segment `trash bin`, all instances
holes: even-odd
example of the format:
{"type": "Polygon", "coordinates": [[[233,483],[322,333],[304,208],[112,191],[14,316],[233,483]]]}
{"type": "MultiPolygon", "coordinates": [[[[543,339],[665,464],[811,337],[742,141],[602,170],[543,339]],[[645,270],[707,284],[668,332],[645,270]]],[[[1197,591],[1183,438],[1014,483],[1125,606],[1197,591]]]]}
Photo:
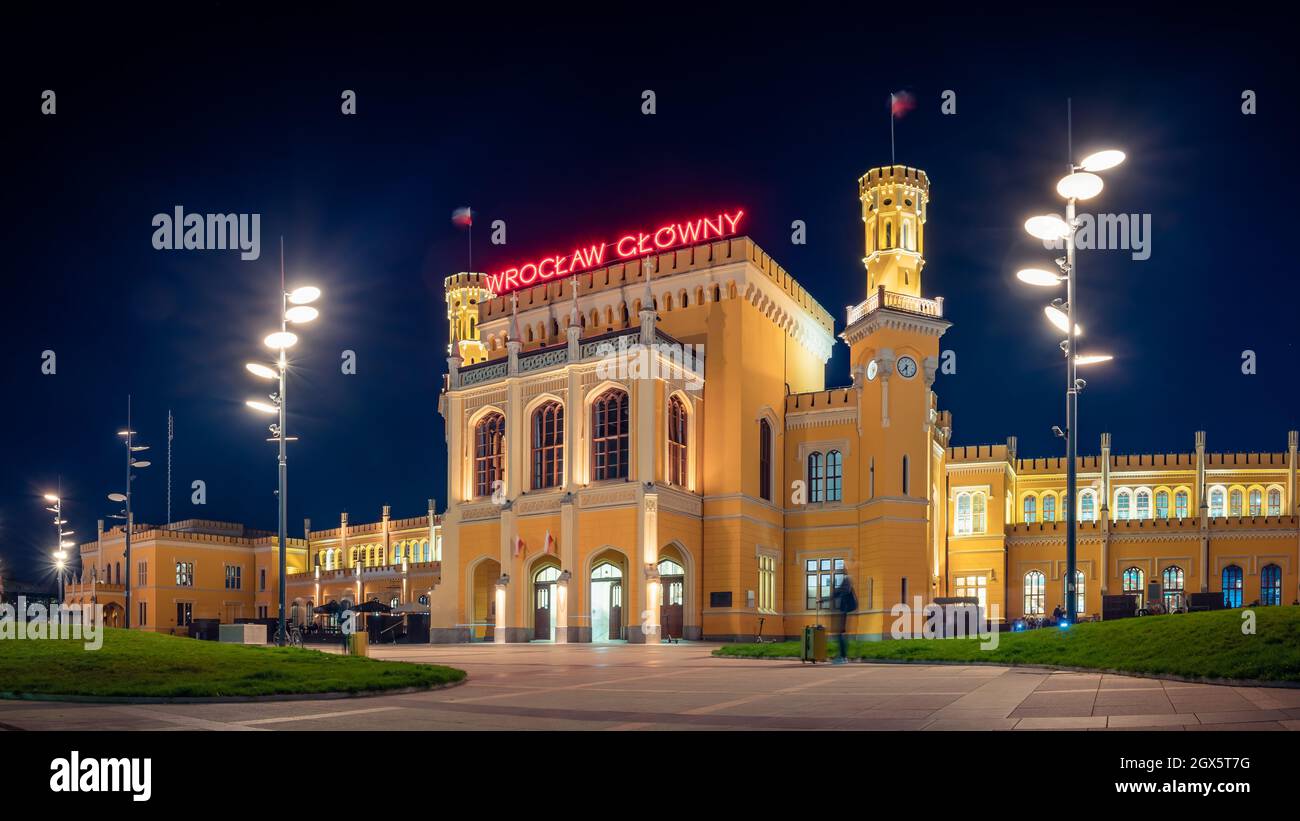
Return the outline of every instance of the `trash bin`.
{"type": "Polygon", "coordinates": [[[356,632],[348,635],[347,651],[349,655],[367,657],[368,653],[369,637],[367,633],[363,632],[356,632]]]}
{"type": "Polygon", "coordinates": [[[801,658],[802,662],[824,662],[828,661],[827,650],[827,637],[825,628],[819,625],[805,627],[803,635],[801,658]]]}

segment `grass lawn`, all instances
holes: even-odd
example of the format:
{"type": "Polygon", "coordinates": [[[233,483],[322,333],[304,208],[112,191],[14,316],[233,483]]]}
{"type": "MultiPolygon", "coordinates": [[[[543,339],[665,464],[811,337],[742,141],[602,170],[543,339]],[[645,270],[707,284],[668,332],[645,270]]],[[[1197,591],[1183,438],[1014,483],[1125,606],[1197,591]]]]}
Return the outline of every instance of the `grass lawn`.
{"type": "Polygon", "coordinates": [[[103,645],[98,651],[87,651],[80,640],[0,640],[0,695],[73,695],[95,697],[206,697],[339,692],[358,693],[413,687],[429,687],[464,679],[464,671],[447,667],[340,656],[309,649],[234,645],[120,629],[105,629],[103,645]]]}
{"type": "MultiPolygon", "coordinates": [[[[997,649],[981,650],[979,639],[891,640],[876,642],[850,642],[849,658],[920,662],[941,661],[1055,665],[1146,674],[1170,674],[1194,678],[1254,680],[1276,682],[1300,682],[1300,606],[1252,608],[1257,618],[1255,635],[1242,635],[1242,609],[1144,617],[1076,625],[1066,632],[1055,628],[1001,634],[997,649]]],[[[756,658],[799,657],[800,642],[728,645],[715,650],[713,655],[756,658]]],[[[835,637],[828,635],[828,653],[836,653],[835,637]]]]}

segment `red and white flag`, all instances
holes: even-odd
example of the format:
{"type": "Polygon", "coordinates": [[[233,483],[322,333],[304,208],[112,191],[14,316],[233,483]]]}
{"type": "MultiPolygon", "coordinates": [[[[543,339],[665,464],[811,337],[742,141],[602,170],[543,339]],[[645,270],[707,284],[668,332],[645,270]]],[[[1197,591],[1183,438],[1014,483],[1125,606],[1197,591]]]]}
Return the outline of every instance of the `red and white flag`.
{"type": "Polygon", "coordinates": [[[518,557],[523,554],[526,549],[526,545],[523,539],[516,534],[514,541],[513,557],[518,557]]]}
{"type": "Polygon", "coordinates": [[[914,96],[910,93],[906,91],[901,91],[890,94],[891,116],[897,120],[915,108],[916,104],[914,96]]]}
{"type": "Polygon", "coordinates": [[[547,529],[544,546],[544,554],[554,555],[557,551],[557,544],[555,540],[552,536],[549,530],[547,529]]]}
{"type": "Polygon", "coordinates": [[[453,224],[462,227],[468,227],[472,226],[472,210],[469,206],[455,209],[452,213],[451,219],[453,224]]]}

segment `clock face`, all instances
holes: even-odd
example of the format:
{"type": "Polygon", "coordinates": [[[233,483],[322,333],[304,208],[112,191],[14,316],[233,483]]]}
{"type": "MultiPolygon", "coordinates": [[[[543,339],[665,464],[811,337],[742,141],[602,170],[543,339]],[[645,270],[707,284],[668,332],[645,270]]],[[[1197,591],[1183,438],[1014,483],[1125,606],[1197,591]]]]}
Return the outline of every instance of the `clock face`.
{"type": "Polygon", "coordinates": [[[878,364],[876,360],[872,360],[867,367],[866,373],[868,380],[874,380],[878,372],[878,364]]]}
{"type": "Polygon", "coordinates": [[[911,378],[917,373],[917,364],[913,358],[905,356],[899,359],[897,363],[897,369],[900,375],[906,378],[911,378]]]}

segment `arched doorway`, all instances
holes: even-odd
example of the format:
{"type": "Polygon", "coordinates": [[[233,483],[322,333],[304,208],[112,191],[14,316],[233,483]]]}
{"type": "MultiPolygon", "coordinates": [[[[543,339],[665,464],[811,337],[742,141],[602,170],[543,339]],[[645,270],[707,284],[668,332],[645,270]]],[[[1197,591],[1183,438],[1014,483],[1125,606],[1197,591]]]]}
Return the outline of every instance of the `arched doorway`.
{"type": "Polygon", "coordinates": [[[591,574],[590,589],[592,642],[596,643],[623,640],[625,636],[623,587],[624,569],[622,555],[609,551],[594,559],[591,574]]]}
{"type": "Polygon", "coordinates": [[[661,588],[660,628],[663,638],[682,639],[684,624],[685,571],[681,563],[670,557],[661,558],[657,566],[661,588]]]}
{"type": "Polygon", "coordinates": [[[560,570],[558,566],[551,564],[542,567],[535,572],[533,580],[534,630],[533,640],[546,641],[554,641],[556,625],[556,585],[560,576],[560,570]]]}
{"type": "Polygon", "coordinates": [[[496,583],[501,575],[500,563],[493,559],[484,559],[474,566],[472,573],[472,599],[469,608],[471,615],[470,640],[494,641],[495,636],[496,608],[496,583]]]}
{"type": "Polygon", "coordinates": [[[116,603],[109,603],[104,606],[104,615],[105,625],[111,627],[121,627],[124,621],[123,617],[124,611],[122,606],[116,603]]]}

